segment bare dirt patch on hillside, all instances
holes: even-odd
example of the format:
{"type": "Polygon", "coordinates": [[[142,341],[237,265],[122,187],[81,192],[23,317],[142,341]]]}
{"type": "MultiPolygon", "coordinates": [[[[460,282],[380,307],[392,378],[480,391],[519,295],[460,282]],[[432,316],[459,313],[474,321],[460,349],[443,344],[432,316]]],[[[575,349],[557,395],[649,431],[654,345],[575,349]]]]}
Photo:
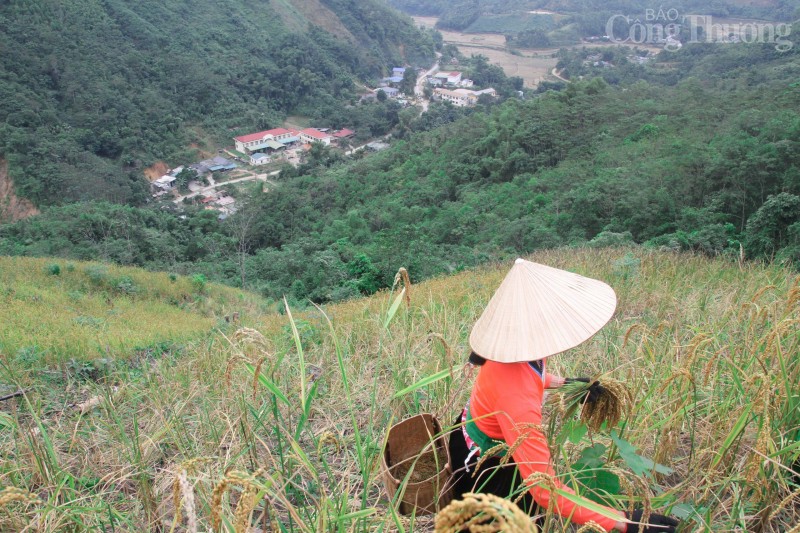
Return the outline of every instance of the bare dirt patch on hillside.
{"type": "Polygon", "coordinates": [[[149,181],[153,181],[165,175],[169,171],[169,167],[166,163],[162,161],[158,161],[149,167],[144,169],[144,173],[149,181]]]}
{"type": "Polygon", "coordinates": [[[39,214],[39,211],[33,203],[28,200],[16,196],[13,182],[8,174],[8,167],[6,161],[0,159],[0,223],[13,222],[39,214]]]}

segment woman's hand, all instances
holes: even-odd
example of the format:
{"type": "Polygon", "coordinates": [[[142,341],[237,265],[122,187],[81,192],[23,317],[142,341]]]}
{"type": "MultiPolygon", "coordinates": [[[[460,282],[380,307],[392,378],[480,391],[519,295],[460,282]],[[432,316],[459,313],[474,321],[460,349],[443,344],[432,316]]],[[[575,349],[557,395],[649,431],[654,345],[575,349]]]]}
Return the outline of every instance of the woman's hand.
{"type": "Polygon", "coordinates": [[[560,376],[550,375],[549,380],[549,389],[555,389],[563,387],[566,382],[566,379],[560,376]]]}

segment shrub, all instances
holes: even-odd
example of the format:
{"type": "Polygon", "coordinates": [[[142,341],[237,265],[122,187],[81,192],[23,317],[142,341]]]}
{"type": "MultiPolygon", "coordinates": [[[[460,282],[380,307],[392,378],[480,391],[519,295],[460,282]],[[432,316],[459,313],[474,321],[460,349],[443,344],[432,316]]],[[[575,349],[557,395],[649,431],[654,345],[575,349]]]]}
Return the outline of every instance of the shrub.
{"type": "Polygon", "coordinates": [[[603,231],[594,237],[588,244],[588,246],[593,248],[616,247],[631,246],[635,245],[632,234],[628,231],[619,233],[608,231],[603,231]]]}
{"type": "Polygon", "coordinates": [[[54,263],[47,266],[46,270],[48,274],[55,276],[59,276],[61,272],[61,268],[58,264],[54,263]]]}
{"type": "Polygon", "coordinates": [[[108,270],[106,266],[102,265],[90,265],[85,268],[84,272],[87,276],[94,284],[98,285],[102,285],[107,280],[108,274],[108,270]]]}
{"type": "Polygon", "coordinates": [[[138,289],[134,282],[132,278],[128,276],[121,276],[115,280],[113,284],[115,289],[121,293],[130,295],[136,293],[138,289]]]}
{"type": "Polygon", "coordinates": [[[191,283],[196,291],[201,294],[205,293],[206,288],[207,284],[207,278],[202,274],[195,274],[191,279],[191,283]]]}

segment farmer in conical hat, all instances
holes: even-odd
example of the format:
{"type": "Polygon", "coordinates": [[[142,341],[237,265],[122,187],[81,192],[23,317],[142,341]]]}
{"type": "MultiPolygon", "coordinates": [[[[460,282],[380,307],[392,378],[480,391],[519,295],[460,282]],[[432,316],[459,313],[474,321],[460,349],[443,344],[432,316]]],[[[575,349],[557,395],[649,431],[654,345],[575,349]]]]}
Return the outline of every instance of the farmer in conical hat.
{"type": "MultiPolygon", "coordinates": [[[[561,387],[566,380],[546,372],[546,358],[570,349],[589,339],[610,320],[616,307],[616,296],[612,288],[600,281],[525,260],[518,259],[475,324],[469,339],[472,351],[470,362],[481,366],[470,399],[450,437],[449,447],[455,475],[455,498],[469,492],[484,492],[509,497],[523,492],[523,480],[537,472],[549,475],[557,489],[572,492],[555,478],[547,442],[541,430],[544,389],[561,387]],[[500,465],[500,456],[485,457],[476,473],[480,455],[504,441],[512,452],[512,460],[505,465],[500,465]]],[[[546,483],[530,484],[520,504],[532,515],[537,505],[546,510],[551,498],[556,498],[554,510],[579,525],[593,521],[607,531],[674,533],[679,522],[663,515],[651,514],[647,525],[640,525],[641,511],[635,511],[630,517],[621,511],[607,509],[616,518],[610,518],[550,492],[546,483]]]]}

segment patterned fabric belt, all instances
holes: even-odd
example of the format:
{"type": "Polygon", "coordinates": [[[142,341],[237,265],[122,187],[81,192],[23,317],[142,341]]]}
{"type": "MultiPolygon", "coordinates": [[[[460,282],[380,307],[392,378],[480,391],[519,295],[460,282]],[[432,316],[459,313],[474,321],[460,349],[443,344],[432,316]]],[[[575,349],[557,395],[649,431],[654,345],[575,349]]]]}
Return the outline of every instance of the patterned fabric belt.
{"type": "MultiPolygon", "coordinates": [[[[467,446],[470,452],[465,461],[465,465],[468,473],[469,469],[468,463],[471,458],[476,455],[480,455],[482,450],[487,451],[504,442],[491,438],[479,429],[470,415],[469,406],[469,401],[467,403],[461,417],[463,434],[467,446]]],[[[506,450],[500,450],[492,454],[501,458],[505,455],[506,450]]]]}

